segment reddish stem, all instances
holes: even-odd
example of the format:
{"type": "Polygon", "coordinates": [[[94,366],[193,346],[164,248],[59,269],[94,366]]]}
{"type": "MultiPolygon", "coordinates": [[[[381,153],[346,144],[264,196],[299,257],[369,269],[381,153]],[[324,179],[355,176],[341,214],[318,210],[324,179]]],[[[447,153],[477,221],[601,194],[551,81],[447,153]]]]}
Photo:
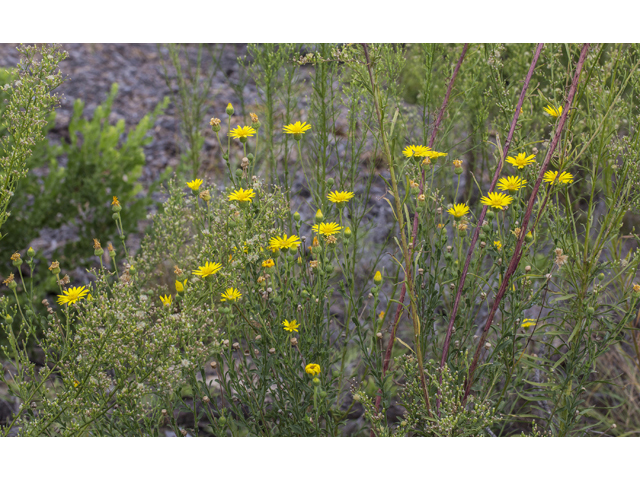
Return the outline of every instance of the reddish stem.
{"type": "MultiPolygon", "coordinates": [[[[457,291],[443,347],[440,368],[444,367],[447,359],[450,342],[457,313],[464,285],[470,264],[480,232],[488,208],[485,204],[477,221],[477,226],[472,237],[462,274],[459,280],[457,291]]],[[[521,108],[525,99],[526,93],[544,44],[539,43],[536,48],[528,73],[525,79],[522,91],[515,112],[501,158],[494,174],[489,191],[493,191],[499,178],[503,164],[508,154],[519,116],[521,108]]]]}
{"type": "MultiPolygon", "coordinates": [[[[441,108],[433,128],[429,143],[429,148],[433,147],[438,129],[442,121],[457,74],[468,49],[469,44],[464,44],[462,52],[449,82],[446,94],[441,108]]],[[[388,370],[393,347],[395,340],[395,336],[401,313],[404,307],[404,301],[406,293],[406,283],[403,282],[398,305],[395,315],[391,335],[385,354],[383,366],[383,377],[388,370]]],[[[417,210],[414,214],[411,242],[415,243],[414,240],[417,234],[418,222],[418,214],[417,210]]],[[[406,275],[411,275],[410,267],[415,247],[415,245],[411,247],[410,258],[407,262],[407,270],[406,275]]],[[[423,169],[419,191],[421,195],[424,193],[425,173],[423,169]]],[[[376,411],[378,411],[381,401],[381,391],[379,389],[375,405],[376,411]]]]}
{"type": "Polygon", "coordinates": [[[590,44],[586,42],[582,48],[580,56],[568,95],[568,97],[556,129],[552,142],[542,165],[535,185],[531,194],[526,212],[521,226],[521,230],[515,250],[488,316],[486,323],[467,376],[465,392],[463,404],[469,395],[473,382],[473,376],[479,359],[480,353],[486,339],[494,317],[501,300],[505,293],[510,279],[516,269],[523,254],[523,245],[528,225],[536,198],[545,173],[559,141],[563,129],[576,92],[579,79],[586,57],[590,44]]]}

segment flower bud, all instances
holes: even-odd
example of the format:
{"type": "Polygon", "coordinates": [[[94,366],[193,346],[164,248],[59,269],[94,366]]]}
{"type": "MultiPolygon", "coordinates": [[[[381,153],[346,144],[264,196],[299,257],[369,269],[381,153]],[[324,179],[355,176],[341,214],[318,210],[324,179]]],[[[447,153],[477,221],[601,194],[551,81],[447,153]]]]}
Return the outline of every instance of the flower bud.
{"type": "Polygon", "coordinates": [[[350,228],[351,227],[346,227],[343,233],[344,235],[347,239],[351,237],[352,236],[352,232],[350,228]]]}
{"type": "Polygon", "coordinates": [[[487,219],[492,220],[495,216],[495,212],[491,211],[493,210],[488,210],[486,213],[486,218],[489,218],[487,219]]]}
{"type": "Polygon", "coordinates": [[[373,279],[375,284],[379,286],[382,282],[382,276],[380,271],[376,271],[376,272],[373,279]]]}
{"type": "Polygon", "coordinates": [[[323,213],[322,213],[320,209],[318,209],[316,215],[315,214],[315,219],[316,223],[321,223],[324,219],[323,213]]]}
{"type": "Polygon", "coordinates": [[[320,384],[320,379],[318,377],[314,377],[312,381],[315,386],[321,385],[320,384]]]}
{"type": "Polygon", "coordinates": [[[454,173],[457,175],[461,175],[463,172],[463,168],[461,167],[455,167],[454,169],[454,173]]]}
{"type": "Polygon", "coordinates": [[[27,256],[28,254],[29,258],[34,258],[35,256],[35,250],[31,247],[30,246],[27,252],[27,256]]]}
{"type": "Polygon", "coordinates": [[[227,107],[226,108],[226,113],[228,116],[232,116],[234,113],[234,108],[231,103],[228,103],[227,107]]]}
{"type": "Polygon", "coordinates": [[[335,184],[335,182],[334,178],[329,177],[326,181],[327,186],[330,188],[335,184]]]}
{"type": "Polygon", "coordinates": [[[301,220],[301,216],[300,216],[299,212],[296,211],[293,216],[295,221],[298,222],[301,220]]]}

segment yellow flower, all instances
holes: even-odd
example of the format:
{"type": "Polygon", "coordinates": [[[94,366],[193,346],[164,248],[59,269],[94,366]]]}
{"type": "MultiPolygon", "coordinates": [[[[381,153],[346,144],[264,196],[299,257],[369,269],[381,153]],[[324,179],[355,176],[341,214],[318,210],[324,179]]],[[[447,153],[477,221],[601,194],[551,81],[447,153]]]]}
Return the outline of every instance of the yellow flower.
{"type": "Polygon", "coordinates": [[[335,192],[330,192],[327,197],[331,202],[336,203],[341,203],[349,201],[350,199],[354,197],[354,193],[345,191],[340,192],[338,191],[333,191],[335,192]]]}
{"type": "Polygon", "coordinates": [[[252,188],[245,190],[241,188],[238,190],[234,190],[233,193],[228,196],[229,201],[233,201],[246,202],[246,201],[251,202],[253,197],[255,197],[255,193],[252,188]]]}
{"type": "Polygon", "coordinates": [[[282,237],[275,236],[271,238],[269,247],[273,251],[280,249],[296,248],[302,243],[299,237],[295,235],[288,237],[284,233],[282,237]]]}
{"type": "Polygon", "coordinates": [[[551,105],[547,105],[549,106],[543,108],[544,111],[548,114],[553,117],[558,117],[562,114],[563,108],[562,106],[557,107],[557,108],[551,105]]]}
{"type": "Polygon", "coordinates": [[[543,180],[549,183],[553,183],[557,178],[557,183],[573,183],[573,177],[571,173],[567,172],[563,172],[558,175],[558,172],[551,171],[547,171],[544,175],[543,180]]]}
{"type": "Polygon", "coordinates": [[[183,292],[186,287],[187,281],[185,278],[184,282],[181,283],[180,281],[176,280],[175,283],[175,287],[177,292],[183,292]]]}
{"type": "Polygon", "coordinates": [[[89,293],[89,291],[85,285],[81,287],[72,287],[67,290],[63,291],[63,295],[58,295],[58,304],[62,305],[65,304],[71,305],[81,299],[89,293]]]}
{"type": "Polygon", "coordinates": [[[235,288],[228,288],[221,296],[221,301],[223,302],[228,300],[229,301],[236,301],[242,296],[240,292],[235,288]]]}
{"type": "Polygon", "coordinates": [[[311,125],[310,125],[305,122],[302,123],[299,121],[294,124],[293,123],[285,126],[283,128],[284,133],[289,134],[302,136],[300,135],[304,134],[307,130],[311,129],[311,125]]]}
{"type": "Polygon", "coordinates": [[[193,191],[198,191],[203,182],[203,180],[201,179],[194,179],[193,181],[189,182],[187,182],[187,186],[193,191]]]}
{"type": "Polygon", "coordinates": [[[373,279],[375,284],[378,285],[382,282],[382,276],[380,271],[376,271],[376,272],[373,279]]]}
{"type": "Polygon", "coordinates": [[[313,225],[312,228],[313,231],[319,234],[322,234],[326,236],[332,235],[341,231],[343,227],[339,226],[336,222],[326,223],[324,222],[319,225],[313,225]]]}
{"type": "Polygon", "coordinates": [[[237,128],[231,130],[228,135],[233,138],[238,139],[245,139],[248,137],[252,137],[256,132],[254,128],[248,126],[240,127],[238,124],[237,128]]]}
{"type": "Polygon", "coordinates": [[[112,205],[120,206],[120,204],[118,200],[117,196],[113,196],[112,205]]]}
{"type": "Polygon", "coordinates": [[[513,157],[508,157],[506,161],[519,169],[521,169],[530,164],[535,162],[535,155],[531,155],[527,156],[525,152],[523,152],[518,154],[515,158],[513,157]]]}
{"type": "Polygon", "coordinates": [[[286,320],[285,319],[282,323],[283,327],[285,331],[294,332],[298,332],[298,328],[300,327],[300,323],[299,325],[296,319],[290,322],[286,320]]]}
{"type": "Polygon", "coordinates": [[[167,295],[165,296],[161,296],[159,297],[163,304],[163,306],[170,306],[172,302],[172,297],[171,295],[167,295]]]}
{"type": "Polygon", "coordinates": [[[436,158],[447,156],[447,153],[440,152],[434,151],[428,151],[425,156],[430,158],[433,159],[438,159],[436,158]]]}
{"type": "Polygon", "coordinates": [[[454,204],[452,208],[448,209],[447,212],[448,213],[453,216],[457,220],[461,218],[465,215],[469,213],[470,209],[469,208],[466,204],[462,203],[458,204],[454,204]]]}
{"type": "Polygon", "coordinates": [[[508,176],[507,178],[503,178],[498,181],[498,187],[504,191],[508,191],[512,193],[517,191],[522,188],[526,185],[527,181],[523,179],[521,179],[517,176],[508,176]]]}
{"type": "Polygon", "coordinates": [[[216,273],[222,268],[221,264],[214,262],[209,262],[207,261],[204,266],[200,266],[197,270],[192,271],[192,274],[205,278],[216,273]]]}
{"type": "Polygon", "coordinates": [[[513,199],[509,196],[502,193],[489,192],[487,197],[483,196],[480,200],[482,204],[487,205],[491,207],[503,210],[503,207],[509,205],[513,199]]]}
{"type": "Polygon", "coordinates": [[[635,294],[636,293],[640,293],[640,285],[635,283],[633,283],[632,288],[635,294]]]}
{"type": "Polygon", "coordinates": [[[497,250],[500,251],[502,248],[502,243],[498,240],[499,241],[494,241],[493,243],[497,250]]]}
{"type": "Polygon", "coordinates": [[[524,319],[522,324],[521,325],[522,328],[528,328],[532,326],[535,326],[537,322],[535,321],[537,320],[533,319],[529,318],[530,319],[524,319]]]}
{"type": "Polygon", "coordinates": [[[275,263],[273,260],[273,259],[270,258],[262,262],[262,267],[265,268],[270,268],[274,267],[275,263]]]}
{"type": "Polygon", "coordinates": [[[315,376],[320,374],[321,373],[321,369],[319,365],[315,364],[311,363],[313,364],[308,364],[305,368],[305,372],[308,374],[315,376]]]}
{"type": "Polygon", "coordinates": [[[410,145],[403,150],[403,154],[408,158],[426,157],[428,153],[432,150],[428,147],[420,145],[410,145]]]}

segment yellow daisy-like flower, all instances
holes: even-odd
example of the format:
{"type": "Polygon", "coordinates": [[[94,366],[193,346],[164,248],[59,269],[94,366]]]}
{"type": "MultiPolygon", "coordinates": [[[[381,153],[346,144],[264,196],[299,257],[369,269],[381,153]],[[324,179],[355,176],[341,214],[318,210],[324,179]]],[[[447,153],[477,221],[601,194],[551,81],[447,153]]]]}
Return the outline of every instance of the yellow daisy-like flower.
{"type": "Polygon", "coordinates": [[[527,181],[517,176],[508,176],[507,178],[503,178],[498,181],[498,187],[504,191],[508,191],[512,193],[517,191],[522,188],[527,184],[527,181]]]}
{"type": "Polygon", "coordinates": [[[430,158],[431,159],[438,159],[436,158],[447,156],[447,153],[434,151],[428,151],[425,156],[430,158]]]}
{"type": "Polygon", "coordinates": [[[172,296],[170,295],[164,295],[166,296],[161,296],[159,297],[163,304],[163,306],[170,306],[172,302],[172,296]]]}
{"type": "Polygon", "coordinates": [[[81,287],[72,287],[64,291],[63,291],[62,295],[58,295],[57,303],[61,305],[66,304],[70,305],[76,302],[86,296],[90,292],[86,286],[81,287]]]}
{"type": "Polygon", "coordinates": [[[321,369],[319,365],[315,364],[311,363],[313,364],[308,364],[305,368],[305,372],[308,374],[315,376],[320,374],[321,373],[321,369]]]}
{"type": "Polygon", "coordinates": [[[489,192],[487,197],[483,196],[480,200],[482,204],[487,205],[491,207],[503,210],[504,206],[508,205],[512,202],[513,198],[509,196],[502,193],[489,192]]]}
{"type": "Polygon", "coordinates": [[[461,218],[465,215],[469,213],[470,209],[469,208],[466,204],[462,203],[458,204],[454,204],[452,208],[448,209],[447,212],[448,213],[453,216],[457,220],[461,218]]]}
{"type": "Polygon", "coordinates": [[[403,153],[407,158],[411,158],[424,157],[428,156],[427,154],[431,152],[431,149],[428,147],[420,145],[411,145],[406,147],[403,151],[403,153]]]}
{"type": "Polygon", "coordinates": [[[270,258],[262,262],[262,267],[265,268],[271,268],[275,266],[275,263],[273,259],[270,258]]]}
{"type": "Polygon", "coordinates": [[[557,171],[548,171],[544,173],[543,179],[545,182],[552,183],[557,180],[557,183],[564,183],[564,184],[573,182],[573,175],[568,172],[562,172],[559,175],[557,171]]]}
{"type": "Polygon", "coordinates": [[[187,281],[187,279],[185,279],[184,282],[181,283],[180,281],[176,280],[175,283],[175,287],[177,292],[183,292],[186,287],[187,281]]]}
{"type": "Polygon", "coordinates": [[[113,196],[112,203],[112,205],[119,206],[120,206],[119,200],[118,200],[117,196],[113,196]]]}
{"type": "Polygon", "coordinates": [[[537,320],[533,319],[529,318],[530,319],[524,319],[522,324],[521,325],[522,328],[528,328],[532,326],[535,326],[537,322],[535,321],[537,320]]]}
{"type": "Polygon", "coordinates": [[[339,203],[348,202],[351,198],[355,197],[353,192],[341,191],[343,192],[337,191],[333,191],[335,192],[330,192],[327,196],[327,197],[331,202],[339,204],[339,203]]]}
{"type": "Polygon", "coordinates": [[[557,107],[557,108],[551,105],[548,105],[542,109],[548,114],[553,117],[558,117],[562,114],[563,108],[562,106],[557,107]]]}
{"type": "Polygon", "coordinates": [[[318,234],[322,234],[326,236],[332,235],[341,231],[344,227],[340,226],[335,222],[328,223],[322,222],[321,224],[312,226],[312,230],[318,234]]]}
{"type": "Polygon", "coordinates": [[[525,152],[523,152],[518,154],[515,158],[513,157],[508,157],[506,161],[519,169],[521,169],[530,164],[535,163],[535,155],[531,155],[527,156],[525,152]]]}
{"type": "Polygon", "coordinates": [[[198,191],[203,182],[203,180],[201,179],[194,179],[193,181],[189,182],[187,182],[187,186],[193,191],[198,191]]]}
{"type": "Polygon", "coordinates": [[[498,251],[501,251],[502,247],[502,243],[498,240],[493,242],[494,245],[498,251]]]}
{"type": "Polygon", "coordinates": [[[284,330],[290,332],[298,332],[298,328],[300,327],[300,323],[299,325],[296,319],[290,322],[286,320],[285,319],[282,323],[284,330]]]}
{"type": "Polygon", "coordinates": [[[243,295],[235,288],[228,288],[221,296],[221,300],[222,302],[227,301],[237,301],[243,295]]]}
{"type": "Polygon", "coordinates": [[[306,122],[302,122],[298,121],[298,122],[287,125],[283,127],[283,131],[287,134],[297,135],[301,136],[303,134],[308,130],[311,129],[311,125],[307,124],[306,122]]]}
{"type": "Polygon", "coordinates": [[[634,293],[640,293],[640,285],[633,283],[632,288],[634,293]]]}
{"type": "Polygon", "coordinates": [[[299,237],[295,235],[291,235],[289,238],[285,233],[282,237],[271,237],[269,247],[273,251],[280,249],[296,248],[302,243],[299,237]]]}
{"type": "Polygon", "coordinates": [[[241,127],[238,124],[237,128],[231,130],[228,135],[233,138],[238,139],[245,139],[252,136],[256,133],[255,129],[249,126],[245,126],[241,127]]]}
{"type": "Polygon", "coordinates": [[[253,197],[255,197],[255,193],[252,188],[245,190],[241,188],[238,190],[234,190],[233,193],[228,196],[229,201],[251,202],[253,197]]]}
{"type": "Polygon", "coordinates": [[[192,274],[205,278],[218,272],[222,267],[221,263],[211,262],[207,261],[204,266],[200,266],[197,270],[192,271],[192,274]]]}

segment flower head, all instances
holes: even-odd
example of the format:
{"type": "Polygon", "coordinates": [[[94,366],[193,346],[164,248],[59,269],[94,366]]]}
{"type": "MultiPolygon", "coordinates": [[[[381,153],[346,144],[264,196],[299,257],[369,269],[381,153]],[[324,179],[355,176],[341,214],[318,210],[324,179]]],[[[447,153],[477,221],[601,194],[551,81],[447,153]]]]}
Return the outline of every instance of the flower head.
{"type": "Polygon", "coordinates": [[[498,251],[501,251],[502,247],[502,244],[500,240],[492,242],[498,251]]]}
{"type": "Polygon", "coordinates": [[[535,163],[535,156],[534,154],[527,156],[525,152],[521,152],[515,157],[507,157],[506,161],[519,169],[521,169],[530,164],[535,163]]]}
{"type": "Polygon", "coordinates": [[[508,176],[507,178],[503,178],[498,181],[498,186],[502,191],[508,191],[512,193],[517,191],[522,188],[526,185],[527,181],[517,176],[508,176]]]}
{"type": "Polygon", "coordinates": [[[557,171],[546,171],[543,178],[544,182],[552,183],[557,180],[557,183],[573,183],[573,175],[568,172],[563,172],[559,174],[557,171]]]}
{"type": "Polygon", "coordinates": [[[548,114],[553,117],[558,117],[562,114],[563,108],[562,106],[557,107],[557,108],[551,105],[548,105],[542,109],[548,114]]]}
{"type": "Polygon", "coordinates": [[[521,325],[522,328],[528,328],[532,326],[535,326],[537,322],[536,321],[535,319],[527,318],[526,317],[523,321],[523,322],[521,325]]]}
{"type": "Polygon", "coordinates": [[[197,270],[192,271],[192,274],[205,278],[218,272],[222,267],[221,263],[211,262],[207,261],[204,266],[200,266],[197,270]]]}
{"type": "Polygon", "coordinates": [[[280,249],[296,248],[302,243],[299,237],[295,235],[291,235],[289,238],[285,233],[282,237],[271,237],[269,247],[273,251],[280,249]]]}
{"type": "Polygon", "coordinates": [[[491,207],[496,208],[501,210],[512,202],[513,198],[509,196],[502,193],[489,192],[487,197],[483,196],[480,200],[482,204],[487,205],[491,207]]]}
{"type": "Polygon", "coordinates": [[[170,306],[172,302],[172,297],[169,293],[169,295],[161,296],[159,297],[165,307],[170,306]]]}
{"type": "Polygon", "coordinates": [[[375,284],[378,285],[382,282],[382,275],[380,271],[376,271],[376,272],[373,278],[375,284]]]}
{"type": "Polygon", "coordinates": [[[340,226],[335,222],[327,223],[323,222],[322,224],[312,226],[312,230],[318,234],[322,234],[326,236],[332,235],[341,231],[344,227],[340,226]]]}
{"type": "Polygon", "coordinates": [[[634,293],[640,293],[640,285],[635,283],[633,283],[632,288],[634,293]]]}
{"type": "Polygon", "coordinates": [[[311,129],[311,125],[307,124],[306,122],[302,122],[298,121],[298,122],[287,125],[283,127],[284,133],[288,134],[297,135],[301,137],[307,130],[311,129]]]}
{"type": "Polygon", "coordinates": [[[298,328],[300,327],[300,323],[299,325],[296,319],[290,322],[286,320],[285,319],[282,323],[284,330],[290,332],[298,332],[298,328]]]}
{"type": "Polygon", "coordinates": [[[120,206],[119,200],[118,200],[117,196],[113,196],[112,203],[112,205],[119,206],[120,206]]]}
{"type": "Polygon", "coordinates": [[[425,156],[431,159],[438,159],[436,158],[447,156],[447,153],[434,151],[428,151],[425,156]]]}
{"type": "Polygon", "coordinates": [[[203,180],[201,179],[197,179],[197,178],[190,182],[187,182],[187,186],[193,191],[198,191],[203,182],[203,180]]]}
{"type": "Polygon", "coordinates": [[[411,158],[426,157],[431,150],[430,147],[419,145],[411,145],[406,147],[403,151],[403,153],[407,158],[411,158]]]}
{"type": "Polygon", "coordinates": [[[265,268],[270,268],[274,267],[275,263],[273,259],[270,258],[262,262],[262,267],[265,268]]]}
{"type": "Polygon", "coordinates": [[[320,374],[321,373],[321,369],[319,365],[315,364],[311,363],[313,364],[308,364],[305,368],[305,372],[308,374],[315,376],[320,374]]]}
{"type": "Polygon", "coordinates": [[[327,197],[331,202],[339,204],[348,201],[355,196],[353,192],[341,191],[343,192],[337,191],[333,191],[335,192],[330,192],[327,196],[327,197]]]}
{"type": "Polygon", "coordinates": [[[221,300],[222,302],[227,301],[236,301],[242,296],[240,292],[235,288],[228,288],[221,296],[221,300]]]}
{"type": "Polygon", "coordinates": [[[253,197],[255,197],[255,193],[252,188],[245,190],[241,188],[238,190],[234,190],[233,193],[228,196],[229,201],[251,202],[253,197]]]}
{"type": "Polygon", "coordinates": [[[85,285],[81,287],[72,287],[67,290],[63,291],[62,295],[58,295],[58,304],[62,305],[65,304],[71,305],[84,297],[90,292],[85,285]]]}
{"type": "Polygon", "coordinates": [[[183,283],[178,280],[175,281],[175,287],[177,292],[183,292],[186,287],[187,281],[187,279],[185,279],[183,283]]]}
{"type": "Polygon", "coordinates": [[[447,212],[448,213],[453,216],[457,220],[461,218],[465,215],[469,213],[470,209],[469,208],[466,204],[462,203],[458,204],[454,204],[452,208],[448,209],[447,212]]]}
{"type": "Polygon", "coordinates": [[[237,128],[233,129],[229,132],[229,136],[233,138],[242,140],[253,136],[256,132],[254,128],[248,126],[240,127],[238,124],[237,128]]]}

